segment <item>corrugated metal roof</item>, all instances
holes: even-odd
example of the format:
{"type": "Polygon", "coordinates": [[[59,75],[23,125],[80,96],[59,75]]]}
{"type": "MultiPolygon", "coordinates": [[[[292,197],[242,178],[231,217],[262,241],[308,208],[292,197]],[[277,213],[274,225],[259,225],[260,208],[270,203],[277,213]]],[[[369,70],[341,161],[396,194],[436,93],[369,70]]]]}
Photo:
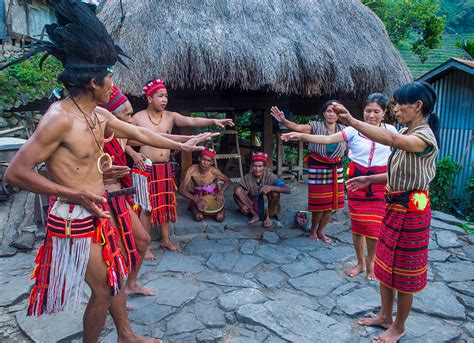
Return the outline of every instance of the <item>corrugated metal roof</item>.
{"type": "Polygon", "coordinates": [[[437,67],[429,71],[417,79],[419,81],[433,82],[439,79],[445,75],[455,70],[460,70],[474,76],[474,61],[472,61],[456,58],[451,58],[437,67]]]}

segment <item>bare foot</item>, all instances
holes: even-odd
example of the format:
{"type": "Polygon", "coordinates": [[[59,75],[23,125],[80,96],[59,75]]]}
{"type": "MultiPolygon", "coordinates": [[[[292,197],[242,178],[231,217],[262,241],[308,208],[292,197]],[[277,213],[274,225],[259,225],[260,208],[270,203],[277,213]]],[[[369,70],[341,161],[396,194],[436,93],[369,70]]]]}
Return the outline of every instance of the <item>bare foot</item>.
{"type": "Polygon", "coordinates": [[[323,233],[319,233],[319,231],[317,234],[318,238],[322,240],[324,242],[328,244],[332,242],[332,239],[328,236],[323,233]]]}
{"type": "Polygon", "coordinates": [[[127,283],[125,289],[126,294],[128,295],[132,295],[137,294],[147,296],[154,296],[155,294],[155,292],[151,289],[137,284],[133,285],[129,285],[127,281],[127,283]]]}
{"type": "Polygon", "coordinates": [[[377,340],[377,342],[384,343],[394,343],[398,342],[400,338],[404,336],[407,332],[403,329],[398,328],[394,323],[386,330],[386,331],[376,336],[374,336],[374,340],[377,340]]]}
{"type": "Polygon", "coordinates": [[[271,226],[272,225],[272,221],[268,218],[266,218],[263,223],[263,227],[265,227],[266,228],[271,226]]]}
{"type": "Polygon", "coordinates": [[[351,277],[354,277],[361,273],[366,271],[365,265],[362,265],[358,264],[354,266],[345,270],[346,274],[351,277]]]}
{"type": "Polygon", "coordinates": [[[131,304],[127,303],[126,304],[126,310],[128,311],[133,310],[133,306],[131,304]]]}
{"type": "Polygon", "coordinates": [[[319,238],[317,234],[317,230],[313,229],[312,229],[310,233],[309,239],[312,240],[316,241],[320,239],[319,238]]]}
{"type": "Polygon", "coordinates": [[[375,281],[376,279],[374,272],[374,264],[373,260],[370,264],[370,262],[366,262],[367,269],[366,274],[366,278],[370,281],[375,281]]]}
{"type": "Polygon", "coordinates": [[[129,343],[127,342],[134,343],[162,343],[162,340],[153,338],[147,338],[140,336],[136,334],[132,334],[132,335],[125,337],[118,337],[118,343],[129,343]]]}
{"type": "Polygon", "coordinates": [[[362,326],[376,326],[381,327],[387,329],[391,326],[393,321],[392,318],[388,318],[382,317],[380,314],[375,317],[369,317],[360,319],[357,323],[362,326]]]}
{"type": "Polygon", "coordinates": [[[259,216],[257,215],[251,215],[253,216],[249,219],[248,224],[252,224],[258,221],[259,221],[259,216]]]}
{"type": "Polygon", "coordinates": [[[167,241],[162,241],[160,245],[163,248],[165,248],[173,252],[181,252],[181,248],[173,243],[171,240],[165,240],[167,241]]]}
{"type": "Polygon", "coordinates": [[[151,248],[147,248],[147,250],[144,257],[145,260],[150,261],[156,260],[156,256],[154,255],[150,249],[151,248]]]}

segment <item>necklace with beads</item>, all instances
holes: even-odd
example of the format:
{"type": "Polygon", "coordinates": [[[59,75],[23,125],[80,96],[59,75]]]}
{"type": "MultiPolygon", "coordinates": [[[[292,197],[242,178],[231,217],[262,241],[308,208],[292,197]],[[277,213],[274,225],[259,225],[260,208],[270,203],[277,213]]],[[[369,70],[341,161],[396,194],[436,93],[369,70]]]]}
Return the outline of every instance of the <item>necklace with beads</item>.
{"type": "Polygon", "coordinates": [[[157,126],[161,123],[163,116],[163,112],[162,112],[158,121],[159,122],[155,122],[150,115],[150,114],[147,109],[146,111],[147,115],[150,122],[156,126],[157,126]]]}
{"type": "Polygon", "coordinates": [[[91,110],[95,118],[95,123],[93,123],[92,119],[88,118],[88,116],[81,108],[74,99],[74,98],[70,97],[72,101],[85,118],[88,127],[98,148],[99,156],[97,160],[97,167],[99,172],[103,175],[102,165],[102,161],[105,159],[109,168],[111,168],[113,160],[111,156],[103,151],[104,144],[112,140],[115,134],[113,134],[106,139],[104,138],[102,145],[99,142],[95,135],[94,130],[98,123],[100,134],[104,135],[103,134],[101,124],[95,110],[91,110]]]}

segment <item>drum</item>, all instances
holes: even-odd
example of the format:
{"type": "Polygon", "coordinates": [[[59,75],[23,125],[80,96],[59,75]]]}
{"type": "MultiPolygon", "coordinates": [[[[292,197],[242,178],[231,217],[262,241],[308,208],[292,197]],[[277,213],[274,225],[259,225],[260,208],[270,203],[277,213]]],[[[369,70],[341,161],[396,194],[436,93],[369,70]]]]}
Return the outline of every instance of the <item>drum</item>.
{"type": "Polygon", "coordinates": [[[219,204],[217,201],[216,197],[213,195],[206,195],[201,198],[205,203],[206,204],[203,213],[209,215],[213,215],[219,212],[224,208],[224,204],[219,204]]]}

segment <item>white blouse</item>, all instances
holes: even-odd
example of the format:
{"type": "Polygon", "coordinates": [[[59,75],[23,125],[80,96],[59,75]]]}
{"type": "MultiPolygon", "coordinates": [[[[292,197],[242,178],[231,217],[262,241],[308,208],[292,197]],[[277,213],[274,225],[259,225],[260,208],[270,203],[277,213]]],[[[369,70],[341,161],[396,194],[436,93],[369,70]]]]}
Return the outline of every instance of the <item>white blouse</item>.
{"type": "MultiPolygon", "coordinates": [[[[346,127],[342,132],[343,138],[347,143],[350,150],[348,156],[350,160],[364,167],[381,166],[387,166],[388,158],[392,152],[391,147],[380,144],[381,143],[374,142],[352,127],[346,127]]],[[[397,133],[396,128],[392,125],[386,124],[382,124],[382,127],[392,132],[397,133]]]]}

